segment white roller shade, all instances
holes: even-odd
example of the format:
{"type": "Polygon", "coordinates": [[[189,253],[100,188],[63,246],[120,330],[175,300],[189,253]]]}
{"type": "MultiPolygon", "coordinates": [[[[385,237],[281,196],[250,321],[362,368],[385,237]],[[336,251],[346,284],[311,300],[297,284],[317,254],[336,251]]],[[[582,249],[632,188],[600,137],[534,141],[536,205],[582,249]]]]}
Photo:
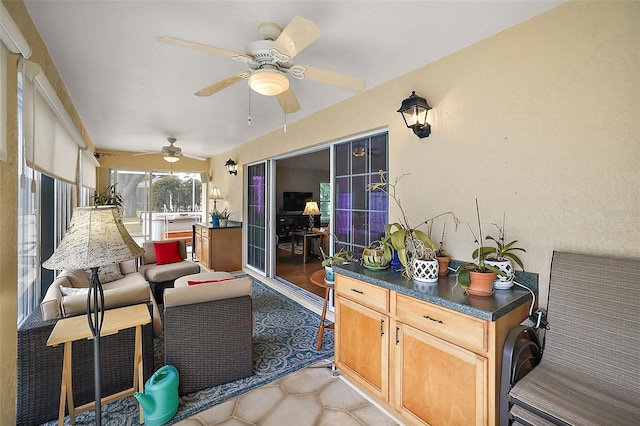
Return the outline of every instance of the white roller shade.
{"type": "Polygon", "coordinates": [[[82,165],[81,163],[82,175],[82,186],[86,188],[95,190],[97,187],[96,170],[98,166],[99,168],[99,163],[96,159],[91,152],[83,151],[81,157],[82,165]]]}
{"type": "Polygon", "coordinates": [[[25,139],[27,165],[50,176],[75,184],[77,179],[78,163],[78,152],[80,148],[85,148],[86,144],[70,121],[69,117],[48,81],[40,71],[40,67],[36,64],[25,60],[26,77],[23,81],[23,124],[25,139]]]}

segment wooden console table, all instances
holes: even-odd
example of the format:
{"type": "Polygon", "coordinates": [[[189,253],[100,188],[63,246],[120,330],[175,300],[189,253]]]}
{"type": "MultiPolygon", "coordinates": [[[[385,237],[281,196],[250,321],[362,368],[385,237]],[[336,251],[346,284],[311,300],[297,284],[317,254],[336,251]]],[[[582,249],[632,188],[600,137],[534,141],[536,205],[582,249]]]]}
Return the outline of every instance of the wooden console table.
{"type": "Polygon", "coordinates": [[[313,239],[322,238],[323,234],[322,233],[318,233],[311,231],[293,231],[292,234],[293,241],[292,242],[292,256],[295,256],[295,250],[297,246],[297,241],[302,238],[303,244],[303,263],[306,263],[308,255],[308,239],[313,239]]]}
{"type": "MultiPolygon", "coordinates": [[[[64,425],[65,407],[68,403],[69,416],[71,424],[75,424],[75,414],[91,409],[95,406],[95,401],[78,407],[74,407],[72,385],[72,342],[83,339],[89,339],[94,338],[89,328],[86,315],[61,319],[57,322],[47,342],[47,346],[56,346],[64,343],[64,349],[59,414],[59,425],[64,425]]],[[[106,310],[100,336],[104,336],[116,333],[124,329],[135,327],[135,341],[133,387],[101,399],[104,404],[132,395],[137,391],[143,393],[144,389],[143,376],[142,333],[142,326],[151,322],[149,310],[145,304],[140,304],[119,308],[106,310]]],[[[139,405],[140,423],[144,421],[142,409],[139,405]]]]}

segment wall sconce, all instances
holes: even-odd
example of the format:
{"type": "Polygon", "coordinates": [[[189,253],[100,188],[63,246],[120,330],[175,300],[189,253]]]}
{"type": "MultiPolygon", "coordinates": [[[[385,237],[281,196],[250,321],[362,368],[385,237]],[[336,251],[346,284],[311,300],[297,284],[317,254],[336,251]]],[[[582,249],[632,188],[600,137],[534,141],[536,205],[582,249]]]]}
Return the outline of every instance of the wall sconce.
{"type": "Polygon", "coordinates": [[[230,158],[225,164],[226,169],[229,173],[230,174],[237,175],[237,163],[233,160],[230,158]]]}
{"type": "Polygon", "coordinates": [[[401,106],[397,112],[401,113],[407,127],[412,129],[415,135],[416,135],[420,138],[424,138],[429,136],[431,132],[430,124],[427,121],[428,110],[432,109],[427,103],[426,99],[416,95],[415,91],[412,91],[411,96],[403,100],[401,106]]]}

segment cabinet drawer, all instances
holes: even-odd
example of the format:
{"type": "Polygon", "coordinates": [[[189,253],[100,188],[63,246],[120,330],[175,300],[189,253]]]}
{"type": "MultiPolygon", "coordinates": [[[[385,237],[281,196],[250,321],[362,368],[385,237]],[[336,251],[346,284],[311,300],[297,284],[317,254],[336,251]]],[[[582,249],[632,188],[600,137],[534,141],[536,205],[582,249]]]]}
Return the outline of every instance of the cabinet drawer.
{"type": "Polygon", "coordinates": [[[419,329],[473,350],[474,349],[483,352],[487,352],[487,321],[478,319],[403,295],[396,293],[396,315],[398,319],[419,329]]]}
{"type": "Polygon", "coordinates": [[[339,295],[376,310],[380,312],[388,312],[389,306],[389,290],[338,274],[336,274],[335,292],[339,295]]]}

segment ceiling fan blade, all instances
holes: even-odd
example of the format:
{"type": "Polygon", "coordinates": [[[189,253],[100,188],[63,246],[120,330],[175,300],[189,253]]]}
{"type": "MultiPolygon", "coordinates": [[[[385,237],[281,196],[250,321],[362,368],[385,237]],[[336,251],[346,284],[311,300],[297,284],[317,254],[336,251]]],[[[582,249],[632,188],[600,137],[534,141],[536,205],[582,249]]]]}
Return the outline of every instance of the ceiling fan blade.
{"type": "Polygon", "coordinates": [[[320,37],[323,33],[321,29],[312,21],[299,16],[295,16],[284,29],[274,42],[272,47],[282,53],[287,55],[292,59],[308,46],[320,37]]]}
{"type": "Polygon", "coordinates": [[[185,157],[191,158],[194,159],[201,161],[205,161],[206,159],[207,158],[203,157],[193,154],[191,154],[183,152],[181,155],[185,157]]]}
{"type": "Polygon", "coordinates": [[[200,96],[209,96],[214,94],[240,81],[244,80],[245,77],[236,74],[213,84],[202,89],[195,93],[195,95],[200,96]]]}
{"type": "Polygon", "coordinates": [[[336,86],[355,92],[360,92],[365,89],[365,84],[364,80],[348,75],[314,67],[303,65],[305,69],[304,74],[304,78],[336,86]]]}
{"type": "Polygon", "coordinates": [[[276,96],[284,113],[292,113],[296,112],[300,110],[300,106],[291,87],[288,90],[276,96]]]}
{"type": "Polygon", "coordinates": [[[242,56],[242,54],[221,48],[209,45],[191,41],[173,37],[165,36],[161,36],[156,39],[161,42],[172,44],[180,46],[198,49],[229,57],[242,56]]]}
{"type": "Polygon", "coordinates": [[[162,154],[162,152],[158,151],[144,151],[146,152],[142,152],[133,154],[134,156],[147,155],[158,154],[162,154]]]}

